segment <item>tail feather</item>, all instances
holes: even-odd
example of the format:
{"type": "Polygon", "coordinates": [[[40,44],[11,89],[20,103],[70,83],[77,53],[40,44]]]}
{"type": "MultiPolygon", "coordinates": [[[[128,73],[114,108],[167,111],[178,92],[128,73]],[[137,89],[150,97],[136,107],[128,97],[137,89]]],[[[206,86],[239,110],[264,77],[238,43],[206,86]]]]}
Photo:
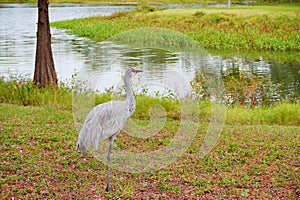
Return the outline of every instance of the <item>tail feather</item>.
{"type": "Polygon", "coordinates": [[[86,153],[86,149],[88,149],[84,146],[86,145],[85,139],[86,141],[86,128],[87,127],[83,126],[80,131],[78,136],[78,140],[76,146],[76,150],[80,149],[80,153],[81,152],[84,157],[86,153]]]}
{"type": "Polygon", "coordinates": [[[87,149],[84,145],[80,144],[80,141],[78,141],[76,145],[76,151],[77,151],[79,147],[80,151],[84,157],[86,155],[86,151],[87,149]]]}
{"type": "Polygon", "coordinates": [[[76,145],[76,149],[78,149],[79,148],[83,156],[85,156],[87,149],[91,146],[95,149],[99,148],[98,147],[98,144],[102,138],[101,136],[103,135],[102,132],[102,128],[99,126],[86,122],[81,129],[80,134],[79,132],[78,140],[76,145]]]}

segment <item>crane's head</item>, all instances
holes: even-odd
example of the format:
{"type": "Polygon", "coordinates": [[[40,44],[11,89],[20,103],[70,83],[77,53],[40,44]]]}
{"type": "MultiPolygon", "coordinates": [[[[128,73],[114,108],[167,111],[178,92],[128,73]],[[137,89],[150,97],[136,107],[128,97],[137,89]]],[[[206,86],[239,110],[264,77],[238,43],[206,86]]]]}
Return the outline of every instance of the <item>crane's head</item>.
{"type": "Polygon", "coordinates": [[[144,72],[141,70],[137,70],[133,68],[130,68],[126,70],[125,74],[125,78],[128,77],[126,78],[131,78],[133,73],[135,73],[144,72]]]}
{"type": "Polygon", "coordinates": [[[137,70],[133,68],[131,68],[131,72],[136,73],[143,72],[143,70],[137,70]]]}

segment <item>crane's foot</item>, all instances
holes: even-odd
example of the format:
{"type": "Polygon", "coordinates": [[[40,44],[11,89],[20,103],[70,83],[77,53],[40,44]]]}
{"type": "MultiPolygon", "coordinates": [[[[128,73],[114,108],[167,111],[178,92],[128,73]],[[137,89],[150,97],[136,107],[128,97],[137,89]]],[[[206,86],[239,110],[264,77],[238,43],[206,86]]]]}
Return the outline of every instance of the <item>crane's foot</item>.
{"type": "Polygon", "coordinates": [[[109,186],[107,186],[105,190],[107,192],[111,191],[110,190],[109,186]]]}

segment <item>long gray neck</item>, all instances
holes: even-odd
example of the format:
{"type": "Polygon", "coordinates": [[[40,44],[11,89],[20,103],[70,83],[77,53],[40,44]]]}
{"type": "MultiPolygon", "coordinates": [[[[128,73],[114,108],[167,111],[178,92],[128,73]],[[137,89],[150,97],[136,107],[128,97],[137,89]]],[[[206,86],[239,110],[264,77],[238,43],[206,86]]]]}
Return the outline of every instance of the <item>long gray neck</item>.
{"type": "Polygon", "coordinates": [[[124,81],[126,92],[126,102],[128,102],[130,115],[132,115],[134,113],[136,106],[136,104],[134,96],[132,91],[130,82],[130,78],[126,77],[125,77],[124,81]]]}

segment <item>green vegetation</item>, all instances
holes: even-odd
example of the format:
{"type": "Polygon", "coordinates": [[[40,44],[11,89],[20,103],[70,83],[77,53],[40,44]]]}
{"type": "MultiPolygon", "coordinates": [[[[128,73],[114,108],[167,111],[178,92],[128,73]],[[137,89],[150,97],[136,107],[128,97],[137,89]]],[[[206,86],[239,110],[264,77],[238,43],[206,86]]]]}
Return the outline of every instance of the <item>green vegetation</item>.
{"type": "Polygon", "coordinates": [[[29,106],[27,105],[36,106],[47,106],[56,108],[60,109],[69,110],[72,108],[71,102],[68,103],[72,96],[70,89],[66,88],[62,82],[60,88],[54,87],[42,88],[38,88],[29,78],[22,76],[11,76],[10,81],[6,81],[2,78],[0,78],[0,89],[1,93],[0,98],[0,103],[8,103],[18,105],[29,106]]]}
{"type": "MultiPolygon", "coordinates": [[[[188,150],[179,160],[160,170],[152,173],[132,174],[112,169],[112,184],[113,192],[109,193],[104,192],[106,176],[106,166],[101,163],[89,154],[85,157],[75,150],[75,145],[78,133],[74,125],[71,108],[71,90],[64,86],[60,86],[56,88],[35,88],[31,82],[21,81],[0,81],[0,133],[1,199],[22,198],[76,199],[83,198],[94,198],[109,199],[114,198],[129,199],[142,197],[153,198],[179,198],[183,196],[190,198],[224,198],[229,199],[242,197],[264,199],[298,199],[300,187],[299,167],[300,115],[300,104],[283,103],[270,107],[258,107],[250,109],[235,107],[227,109],[227,117],[224,128],[218,143],[209,155],[201,160],[198,156],[202,142],[207,130],[211,109],[210,102],[199,101],[201,123],[196,136],[188,150]]],[[[156,135],[148,139],[134,138],[122,131],[118,136],[115,143],[121,148],[134,152],[155,150],[167,145],[177,132],[180,121],[180,103],[167,98],[160,99],[137,95],[137,110],[132,119],[139,124],[147,124],[149,120],[148,112],[150,107],[155,104],[163,105],[168,115],[164,128],[156,135]]],[[[96,97],[97,104],[112,99],[112,92],[96,97]]]]}
{"type": "Polygon", "coordinates": [[[53,27],[68,29],[70,33],[89,38],[98,41],[103,41],[115,35],[123,32],[127,30],[145,27],[161,27],[179,31],[186,34],[200,43],[205,49],[244,51],[260,51],[264,50],[275,51],[300,51],[299,23],[300,19],[299,3],[292,4],[255,6],[234,6],[229,10],[225,8],[178,9],[164,10],[156,10],[155,8],[147,6],[141,6],[132,12],[120,12],[111,16],[103,17],[93,17],[82,19],[77,19],[52,23],[53,27]]]}

